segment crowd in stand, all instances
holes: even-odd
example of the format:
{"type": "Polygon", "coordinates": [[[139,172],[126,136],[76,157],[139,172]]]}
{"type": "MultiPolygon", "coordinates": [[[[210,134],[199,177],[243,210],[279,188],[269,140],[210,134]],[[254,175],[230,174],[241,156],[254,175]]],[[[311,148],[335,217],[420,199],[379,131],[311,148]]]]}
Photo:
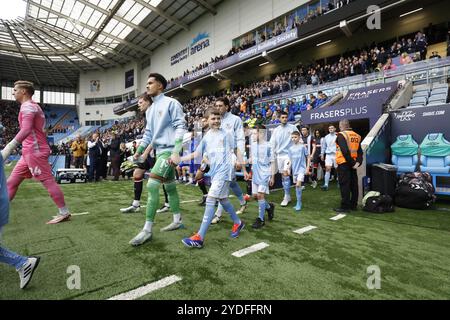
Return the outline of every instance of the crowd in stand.
{"type": "Polygon", "coordinates": [[[10,140],[14,138],[17,133],[17,129],[19,126],[18,122],[18,118],[19,108],[16,102],[10,101],[0,101],[0,122],[4,128],[3,133],[0,137],[0,149],[3,149],[10,140]]]}
{"type": "MultiPolygon", "coordinates": [[[[299,65],[291,70],[273,76],[271,80],[266,80],[252,83],[215,94],[192,99],[185,103],[184,108],[189,128],[192,129],[200,123],[204,110],[213,104],[217,97],[225,96],[230,100],[233,113],[240,116],[242,120],[251,126],[257,123],[272,124],[277,122],[278,113],[283,110],[288,112],[290,121],[296,120],[302,111],[311,109],[319,106],[328,99],[321,91],[317,96],[302,97],[301,101],[288,100],[286,105],[281,106],[279,102],[263,104],[259,109],[250,109],[256,99],[268,97],[291,90],[299,89],[303,86],[315,86],[347,77],[360,74],[365,74],[387,70],[395,70],[397,66],[392,59],[398,57],[399,64],[408,64],[425,58],[427,51],[427,38],[419,31],[414,38],[404,38],[386,47],[373,44],[369,47],[346,54],[338,58],[333,62],[321,63],[315,63],[308,66],[299,65]]],[[[117,123],[101,134],[104,141],[109,141],[113,132],[117,134],[123,141],[130,141],[139,136],[144,125],[144,119],[138,119],[125,123],[117,123]]],[[[15,102],[2,102],[2,122],[6,129],[0,145],[14,137],[15,130],[18,126],[17,118],[19,108],[15,102]]],[[[55,154],[68,154],[67,147],[53,147],[55,154]]],[[[441,58],[436,52],[429,58],[441,58]]]]}
{"type": "MultiPolygon", "coordinates": [[[[310,11],[306,16],[301,19],[294,19],[286,20],[283,22],[278,22],[274,24],[273,30],[269,30],[265,33],[259,33],[258,38],[250,41],[246,40],[242,41],[240,45],[232,47],[227,54],[214,57],[212,57],[209,63],[205,62],[197,66],[183,72],[183,77],[206,68],[210,65],[218,62],[239,53],[240,52],[250,48],[258,44],[296,28],[300,27],[304,24],[315,19],[331,10],[338,8],[355,0],[336,1],[330,0],[327,7],[319,7],[314,11],[310,11]]],[[[181,78],[181,77],[170,79],[169,83],[181,78]]]]}
{"type": "MultiPolygon", "coordinates": [[[[391,47],[378,46],[374,43],[369,47],[345,54],[331,62],[334,59],[327,59],[327,62],[319,62],[311,64],[307,66],[300,65],[287,72],[276,75],[272,80],[252,83],[249,87],[255,98],[262,98],[291,90],[295,90],[305,86],[315,86],[334,81],[347,77],[391,70],[395,70],[398,66],[392,60],[398,56],[400,65],[408,64],[425,59],[427,51],[427,40],[424,34],[418,32],[414,39],[403,39],[398,42],[394,42],[391,47]]],[[[441,57],[436,53],[429,58],[441,57]]]]}
{"type": "MultiPolygon", "coordinates": [[[[256,123],[272,124],[277,123],[278,114],[281,110],[288,112],[290,122],[299,119],[298,115],[303,111],[318,107],[329,99],[323,92],[319,91],[317,96],[312,95],[302,97],[301,101],[288,100],[286,105],[281,106],[279,102],[271,103],[264,103],[260,109],[250,109],[256,99],[268,97],[291,90],[295,90],[305,86],[316,86],[351,76],[396,69],[397,65],[392,60],[398,57],[399,64],[406,64],[425,59],[427,51],[427,39],[423,33],[419,32],[413,38],[404,38],[388,47],[379,46],[374,43],[368,47],[345,54],[333,62],[321,63],[317,62],[308,66],[299,65],[291,70],[273,76],[272,80],[266,80],[252,83],[236,89],[215,94],[192,99],[185,103],[185,110],[189,127],[193,129],[199,121],[204,110],[213,104],[216,97],[225,96],[230,100],[233,113],[240,116],[243,121],[252,125],[256,123]]],[[[439,58],[437,52],[429,58],[439,58]]]]}
{"type": "MultiPolygon", "coordinates": [[[[391,70],[395,70],[398,66],[391,60],[397,57],[400,65],[410,64],[417,61],[426,59],[428,41],[424,33],[418,32],[414,38],[403,38],[389,46],[379,46],[374,43],[368,47],[356,50],[334,59],[327,59],[327,62],[319,62],[313,63],[307,66],[300,65],[287,72],[276,75],[273,79],[254,83],[249,85],[248,88],[256,98],[261,98],[275,94],[297,89],[303,86],[311,85],[314,86],[334,81],[351,76],[391,70]]],[[[244,43],[240,48],[232,48],[226,56],[222,56],[211,59],[211,63],[219,61],[249,47],[253,46],[256,43],[244,43]]],[[[197,71],[209,66],[207,62],[192,70],[197,71]]],[[[429,58],[439,57],[436,52],[429,58]]],[[[284,28],[274,28],[277,30],[286,31],[284,28]]],[[[185,71],[184,76],[191,72],[185,71]]],[[[275,31],[275,35],[280,31],[275,31]]]]}

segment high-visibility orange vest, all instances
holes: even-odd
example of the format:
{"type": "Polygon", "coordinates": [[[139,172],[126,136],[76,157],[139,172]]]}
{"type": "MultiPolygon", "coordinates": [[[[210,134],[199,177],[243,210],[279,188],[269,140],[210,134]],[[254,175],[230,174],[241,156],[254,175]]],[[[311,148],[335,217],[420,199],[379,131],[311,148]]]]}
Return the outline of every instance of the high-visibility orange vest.
{"type": "MultiPolygon", "coordinates": [[[[348,148],[350,152],[351,157],[355,160],[356,160],[358,154],[357,153],[361,140],[361,136],[354,132],[354,131],[349,130],[347,131],[343,131],[337,134],[342,134],[342,135],[345,139],[347,143],[348,148]]],[[[345,163],[346,163],[346,160],[339,146],[336,141],[336,161],[338,165],[345,163]]]]}

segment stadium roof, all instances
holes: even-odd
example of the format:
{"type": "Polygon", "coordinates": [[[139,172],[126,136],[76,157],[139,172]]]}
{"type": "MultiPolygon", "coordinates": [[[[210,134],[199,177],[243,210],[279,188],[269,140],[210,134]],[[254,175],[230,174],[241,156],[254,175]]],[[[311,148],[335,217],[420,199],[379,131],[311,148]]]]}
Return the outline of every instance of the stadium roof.
{"type": "Polygon", "coordinates": [[[9,20],[0,20],[0,80],[26,79],[42,85],[76,87],[78,82],[79,73],[90,70],[100,70],[125,64],[133,60],[142,61],[149,57],[156,48],[162,44],[167,44],[169,39],[182,30],[189,30],[189,25],[205,13],[216,14],[215,6],[222,0],[24,0],[27,4],[26,17],[9,20]]]}

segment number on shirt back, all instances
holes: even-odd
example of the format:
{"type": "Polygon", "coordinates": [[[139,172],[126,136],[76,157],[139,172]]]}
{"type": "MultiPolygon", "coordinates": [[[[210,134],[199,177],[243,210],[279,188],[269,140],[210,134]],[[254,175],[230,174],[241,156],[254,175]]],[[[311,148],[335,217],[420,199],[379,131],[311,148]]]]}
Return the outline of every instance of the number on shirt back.
{"type": "Polygon", "coordinates": [[[29,167],[30,173],[31,171],[32,176],[36,176],[34,177],[41,175],[42,171],[41,170],[37,165],[34,169],[31,167],[29,167]]]}

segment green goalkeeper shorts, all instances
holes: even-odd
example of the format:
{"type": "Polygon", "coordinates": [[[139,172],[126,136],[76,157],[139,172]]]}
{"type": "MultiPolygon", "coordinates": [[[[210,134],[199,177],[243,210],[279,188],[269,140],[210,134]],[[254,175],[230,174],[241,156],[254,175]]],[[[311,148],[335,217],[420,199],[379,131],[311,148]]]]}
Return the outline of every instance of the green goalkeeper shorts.
{"type": "Polygon", "coordinates": [[[170,181],[174,180],[175,178],[175,168],[168,163],[168,159],[170,158],[171,154],[171,152],[165,152],[158,155],[157,155],[155,164],[152,169],[151,173],[165,179],[165,180],[170,181]]]}

